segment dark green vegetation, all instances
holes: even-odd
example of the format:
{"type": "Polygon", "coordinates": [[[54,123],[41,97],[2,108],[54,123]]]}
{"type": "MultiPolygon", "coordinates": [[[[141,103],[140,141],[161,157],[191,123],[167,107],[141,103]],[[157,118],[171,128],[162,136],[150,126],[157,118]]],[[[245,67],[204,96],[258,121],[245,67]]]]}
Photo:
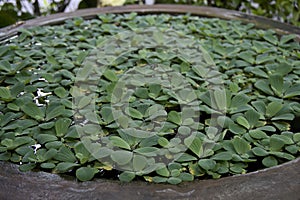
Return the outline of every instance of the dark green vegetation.
{"type": "Polygon", "coordinates": [[[157,0],[154,2],[159,3],[182,4],[188,4],[204,6],[208,6],[222,8],[244,12],[248,14],[252,14],[266,17],[292,24],[296,26],[300,26],[300,5],[298,0],[272,0],[268,1],[262,0],[194,0],[196,1],[188,0],[177,0],[179,1],[171,0],[157,0]]]}
{"type": "Polygon", "coordinates": [[[117,178],[126,182],[140,177],[150,182],[178,184],[183,181],[191,181],[195,178],[217,178],[234,174],[240,174],[283,163],[299,156],[300,144],[299,120],[300,116],[300,46],[293,35],[278,36],[271,30],[256,30],[251,23],[243,26],[242,22],[200,18],[191,16],[152,15],[138,16],[134,13],[123,15],[99,15],[98,19],[86,21],[80,18],[68,21],[63,25],[38,27],[20,30],[19,36],[3,43],[0,49],[0,128],[0,160],[21,163],[20,170],[39,169],[56,173],[76,174],[77,178],[82,181],[90,180],[94,177],[117,178]]]}

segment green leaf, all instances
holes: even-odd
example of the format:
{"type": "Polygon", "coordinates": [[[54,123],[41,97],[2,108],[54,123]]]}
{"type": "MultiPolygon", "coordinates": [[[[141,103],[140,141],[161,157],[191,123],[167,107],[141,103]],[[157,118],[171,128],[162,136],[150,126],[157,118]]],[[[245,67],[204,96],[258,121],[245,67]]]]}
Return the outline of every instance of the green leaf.
{"type": "Polygon", "coordinates": [[[28,103],[24,105],[21,108],[24,113],[33,118],[39,121],[43,120],[44,119],[44,115],[45,115],[43,111],[34,103],[28,103]]]}
{"type": "Polygon", "coordinates": [[[63,98],[67,97],[69,93],[64,89],[66,88],[60,87],[56,88],[55,88],[54,92],[58,97],[63,98]]]}
{"type": "Polygon", "coordinates": [[[215,90],[214,93],[214,99],[219,110],[223,111],[226,110],[227,106],[227,101],[226,92],[225,90],[217,89],[219,90],[215,90]]]}
{"type": "Polygon", "coordinates": [[[202,141],[199,138],[192,135],[192,136],[189,137],[184,140],[184,144],[194,153],[200,158],[203,153],[202,141]]]}
{"type": "Polygon", "coordinates": [[[296,157],[288,153],[284,152],[270,152],[270,155],[273,155],[279,158],[281,158],[289,160],[294,160],[295,158],[296,157]]]}
{"type": "Polygon", "coordinates": [[[219,153],[218,153],[213,156],[212,157],[213,160],[217,160],[224,161],[231,160],[232,158],[232,153],[230,152],[221,152],[219,153]]]}
{"type": "Polygon", "coordinates": [[[170,172],[167,168],[167,167],[164,166],[164,167],[157,169],[156,172],[157,174],[165,177],[169,177],[170,176],[170,172]]]}
{"type": "Polygon", "coordinates": [[[48,122],[40,124],[39,123],[39,127],[42,129],[51,129],[55,124],[55,122],[54,122],[50,121],[52,122],[48,122]]]}
{"type": "Polygon", "coordinates": [[[129,122],[130,118],[125,115],[123,115],[119,116],[116,120],[116,122],[117,122],[120,127],[121,125],[121,128],[126,129],[128,128],[129,124],[129,122]]]}
{"type": "Polygon", "coordinates": [[[170,170],[174,170],[175,169],[180,170],[182,167],[182,165],[178,163],[173,162],[168,164],[168,169],[170,170]]]}
{"type": "Polygon", "coordinates": [[[167,147],[169,145],[169,141],[165,138],[164,137],[160,137],[158,140],[158,144],[163,147],[167,147]]]}
{"type": "Polygon", "coordinates": [[[133,156],[133,153],[128,151],[118,150],[119,151],[114,151],[111,155],[111,159],[115,162],[120,165],[124,165],[130,162],[133,156]]]}
{"type": "Polygon", "coordinates": [[[143,147],[141,148],[135,149],[134,151],[135,153],[139,153],[139,154],[147,156],[152,156],[150,157],[156,156],[159,151],[159,148],[153,147],[143,147]]]}
{"type": "Polygon", "coordinates": [[[285,113],[287,114],[282,114],[274,117],[270,120],[289,120],[290,121],[294,119],[295,117],[295,115],[290,113],[285,113]]]}
{"type": "Polygon", "coordinates": [[[203,66],[199,65],[193,65],[192,68],[193,70],[198,76],[206,78],[206,76],[209,71],[209,69],[208,69],[203,66]]]}
{"type": "Polygon", "coordinates": [[[100,112],[101,115],[104,121],[108,124],[109,124],[114,121],[114,117],[112,111],[113,110],[109,107],[105,106],[104,108],[103,106],[100,112]]]}
{"type": "Polygon", "coordinates": [[[296,84],[287,89],[287,91],[285,93],[284,98],[291,98],[296,96],[300,96],[300,84],[296,84]]]}
{"type": "Polygon", "coordinates": [[[254,147],[252,150],[252,153],[253,151],[254,155],[259,156],[267,156],[269,153],[264,149],[260,147],[254,147]]]}
{"type": "Polygon", "coordinates": [[[14,143],[13,139],[6,138],[3,140],[1,140],[1,145],[2,145],[8,148],[9,149],[14,149],[14,143]]]}
{"type": "Polygon", "coordinates": [[[7,100],[12,98],[12,96],[10,90],[6,87],[0,87],[0,99],[7,100]]]}
{"type": "Polygon", "coordinates": [[[53,56],[47,56],[47,59],[48,63],[49,63],[55,66],[59,65],[59,64],[53,56]]]}
{"type": "Polygon", "coordinates": [[[44,144],[48,142],[57,141],[58,139],[55,135],[45,134],[40,134],[36,136],[36,138],[40,144],[44,144]]]}
{"type": "Polygon", "coordinates": [[[0,161],[8,161],[11,157],[11,153],[9,152],[2,152],[4,153],[0,153],[0,161]]]}
{"type": "Polygon", "coordinates": [[[272,135],[270,138],[270,150],[273,151],[278,151],[282,149],[282,148],[285,144],[284,140],[280,139],[282,138],[276,137],[276,135],[272,135]]]}
{"type": "Polygon", "coordinates": [[[290,132],[285,132],[280,135],[273,135],[283,140],[286,145],[290,145],[294,144],[294,142],[292,138],[294,134],[290,132]]]}
{"type": "Polygon", "coordinates": [[[248,110],[245,114],[245,116],[250,126],[250,128],[253,128],[258,122],[260,118],[260,114],[254,110],[252,109],[248,110]]]}
{"type": "Polygon", "coordinates": [[[255,129],[257,130],[250,130],[249,133],[252,138],[257,139],[264,139],[268,138],[268,135],[264,132],[261,130],[255,129]]]}
{"type": "Polygon", "coordinates": [[[290,41],[291,40],[295,39],[297,36],[294,34],[290,34],[286,35],[283,35],[281,36],[279,44],[282,45],[290,41]]]}
{"type": "Polygon", "coordinates": [[[114,72],[111,70],[106,70],[103,74],[104,77],[113,82],[114,82],[118,81],[118,77],[116,76],[115,72],[114,72]]]}
{"type": "Polygon", "coordinates": [[[175,177],[171,177],[169,178],[168,178],[167,182],[171,184],[176,185],[182,182],[183,181],[179,178],[175,177]]]}
{"type": "Polygon", "coordinates": [[[72,120],[68,118],[62,118],[58,119],[55,123],[55,127],[56,135],[58,137],[63,137],[67,132],[69,127],[72,122],[72,120]]]}
{"type": "Polygon", "coordinates": [[[137,88],[135,92],[135,95],[140,98],[147,99],[148,97],[148,90],[145,88],[137,88]]]}
{"type": "Polygon", "coordinates": [[[282,108],[283,107],[282,103],[275,101],[270,103],[269,103],[266,108],[266,114],[268,117],[272,117],[276,115],[282,108]]]}
{"type": "Polygon", "coordinates": [[[129,107],[126,111],[125,109],[126,115],[127,113],[130,117],[138,119],[143,119],[143,114],[136,109],[129,107]]]}
{"type": "Polygon", "coordinates": [[[178,162],[185,162],[197,160],[197,158],[186,153],[181,153],[177,155],[176,155],[174,160],[178,162]]]}
{"type": "Polygon", "coordinates": [[[80,168],[76,170],[76,176],[78,180],[83,181],[88,181],[93,179],[94,175],[98,173],[98,170],[94,168],[88,167],[80,167],[80,168]]]}
{"type": "Polygon", "coordinates": [[[300,131],[299,133],[295,133],[293,136],[293,140],[296,142],[300,142],[300,131]]]}
{"type": "Polygon", "coordinates": [[[40,166],[41,168],[46,169],[51,169],[55,168],[56,165],[53,163],[42,163],[40,166]]]}
{"type": "Polygon", "coordinates": [[[76,60],[76,64],[81,65],[85,59],[86,57],[87,55],[88,57],[89,52],[87,51],[88,52],[82,51],[84,52],[80,52],[76,60]]]}
{"type": "Polygon", "coordinates": [[[237,108],[241,106],[246,105],[250,100],[250,96],[249,98],[246,94],[240,93],[242,94],[238,94],[236,95],[232,98],[230,107],[233,108],[237,108]]]}
{"type": "Polygon", "coordinates": [[[288,152],[292,154],[296,154],[299,150],[300,148],[296,145],[291,145],[284,148],[288,151],[288,152]]]}
{"type": "Polygon", "coordinates": [[[75,163],[77,161],[75,156],[71,150],[67,147],[63,146],[61,146],[60,149],[59,149],[57,154],[54,159],[58,160],[59,161],[66,162],[75,163]]]}
{"type": "Polygon", "coordinates": [[[26,172],[31,170],[35,168],[36,166],[36,164],[34,163],[26,163],[28,164],[23,164],[19,166],[19,170],[22,172],[26,172]]]}
{"type": "Polygon", "coordinates": [[[246,129],[245,129],[242,127],[234,123],[230,123],[229,126],[229,130],[233,133],[238,135],[242,135],[242,134],[246,133],[246,129]]]}
{"type": "Polygon", "coordinates": [[[51,105],[53,106],[49,106],[46,110],[46,121],[48,121],[63,114],[65,111],[65,107],[61,105],[51,105]]]}
{"type": "MultiPolygon", "coordinates": [[[[277,58],[275,56],[271,56],[268,54],[260,54],[262,55],[258,55],[256,59],[256,64],[260,64],[265,63],[272,61],[273,61],[277,58]]],[[[268,76],[264,71],[257,68],[252,69],[254,70],[253,73],[261,77],[268,78],[268,76]]]]}
{"type": "Polygon", "coordinates": [[[237,55],[240,57],[240,58],[251,64],[254,64],[255,62],[255,58],[253,57],[253,53],[249,51],[244,51],[246,52],[243,52],[237,55]]]}
{"type": "Polygon", "coordinates": [[[122,148],[129,150],[131,149],[130,145],[124,140],[121,138],[117,136],[112,136],[109,138],[113,145],[114,146],[122,148]]]}
{"type": "Polygon", "coordinates": [[[245,139],[244,139],[236,136],[232,141],[234,148],[237,153],[241,155],[242,154],[244,154],[248,152],[249,150],[250,152],[251,146],[245,139]]]}
{"type": "Polygon", "coordinates": [[[156,97],[160,94],[161,90],[161,85],[159,84],[150,84],[149,87],[149,92],[155,96],[156,97]]]}
{"type": "Polygon", "coordinates": [[[152,182],[153,181],[155,183],[163,183],[167,182],[168,178],[164,177],[156,176],[152,177],[154,178],[150,177],[144,177],[147,181],[152,182]]]}
{"type": "Polygon", "coordinates": [[[272,167],[278,165],[278,162],[276,158],[272,156],[267,156],[269,157],[265,157],[262,161],[263,165],[267,167],[272,167]]]}
{"type": "Polygon", "coordinates": [[[178,129],[178,133],[181,135],[185,135],[186,136],[190,135],[191,129],[190,127],[186,126],[180,126],[178,129]]]}
{"type": "Polygon", "coordinates": [[[283,83],[283,79],[282,75],[276,74],[272,74],[274,75],[270,75],[269,79],[271,87],[277,96],[282,96],[284,81],[283,83]]]}
{"type": "Polygon", "coordinates": [[[55,172],[60,173],[64,173],[69,171],[73,169],[75,167],[80,165],[76,163],[66,162],[60,162],[62,163],[58,163],[54,170],[55,172]]]}
{"type": "Polygon", "coordinates": [[[141,155],[134,155],[133,158],[133,168],[135,172],[139,172],[143,170],[147,165],[147,158],[141,155]]]}
{"type": "Polygon", "coordinates": [[[274,35],[270,33],[266,34],[263,36],[264,39],[272,44],[277,45],[278,43],[278,38],[274,35]]]}
{"type": "Polygon", "coordinates": [[[83,96],[79,101],[76,105],[78,109],[82,109],[88,105],[90,105],[92,100],[90,96],[83,96]]]}
{"type": "Polygon", "coordinates": [[[165,42],[164,37],[164,35],[161,31],[157,30],[158,31],[154,31],[153,34],[153,38],[155,42],[155,44],[161,45],[162,44],[165,42]]]}
{"type": "Polygon", "coordinates": [[[293,70],[293,66],[287,63],[284,62],[279,64],[278,65],[276,68],[275,73],[280,75],[283,76],[287,75],[289,73],[293,70]]]}
{"type": "Polygon", "coordinates": [[[45,145],[46,148],[49,149],[53,148],[54,149],[58,149],[64,144],[60,141],[54,141],[50,142],[47,142],[45,145]]]}
{"type": "Polygon", "coordinates": [[[264,102],[262,101],[255,101],[253,102],[252,103],[252,104],[257,111],[262,114],[266,113],[266,106],[264,102]]]}
{"type": "Polygon", "coordinates": [[[238,124],[239,124],[247,129],[250,129],[250,125],[246,118],[242,116],[239,116],[236,120],[238,124]]]}
{"type": "Polygon", "coordinates": [[[184,173],[180,173],[179,177],[177,178],[179,178],[183,181],[193,181],[194,180],[194,176],[193,175],[189,173],[183,172],[184,173]]]}
{"type": "Polygon", "coordinates": [[[276,126],[275,127],[281,131],[289,131],[290,129],[290,124],[286,122],[282,121],[273,121],[272,124],[276,126]]]}
{"type": "Polygon", "coordinates": [[[91,150],[88,148],[92,148],[90,141],[83,139],[82,138],[81,142],[76,143],[74,147],[75,155],[80,161],[81,164],[83,164],[87,162],[90,157],[90,153],[94,150],[89,151],[91,150]]]}
{"type": "Polygon", "coordinates": [[[7,108],[8,108],[13,111],[19,111],[20,109],[21,108],[17,105],[13,103],[9,103],[8,105],[7,103],[7,108]]]}
{"type": "Polygon", "coordinates": [[[93,145],[90,149],[89,147],[89,150],[93,158],[98,159],[104,158],[111,155],[113,151],[114,150],[112,150],[109,148],[105,147],[101,147],[101,145],[99,144],[94,146],[93,145]]]}
{"type": "Polygon", "coordinates": [[[244,163],[235,163],[237,164],[232,164],[234,165],[230,166],[230,171],[237,174],[241,174],[246,173],[246,170],[244,169],[246,166],[242,164],[244,163]]]}
{"type": "Polygon", "coordinates": [[[216,165],[216,161],[211,159],[200,159],[198,162],[198,164],[199,166],[207,171],[212,170],[214,169],[216,165]]]}
{"type": "Polygon", "coordinates": [[[273,126],[263,126],[256,129],[258,130],[271,132],[275,132],[276,130],[277,129],[273,126]]]}
{"type": "Polygon", "coordinates": [[[257,83],[254,84],[256,88],[257,88],[262,91],[266,93],[266,94],[273,95],[272,89],[271,89],[267,80],[263,80],[261,79],[255,82],[257,83]]]}
{"type": "Polygon", "coordinates": [[[122,182],[127,182],[127,183],[131,181],[135,178],[135,173],[126,171],[124,172],[122,172],[119,176],[119,180],[122,182]]]}
{"type": "Polygon", "coordinates": [[[45,160],[51,160],[55,155],[56,157],[57,151],[56,149],[55,149],[49,149],[43,156],[45,160]]]}
{"type": "Polygon", "coordinates": [[[178,125],[180,125],[182,123],[181,114],[175,111],[172,111],[168,113],[168,118],[167,116],[168,121],[172,122],[178,125]]]}

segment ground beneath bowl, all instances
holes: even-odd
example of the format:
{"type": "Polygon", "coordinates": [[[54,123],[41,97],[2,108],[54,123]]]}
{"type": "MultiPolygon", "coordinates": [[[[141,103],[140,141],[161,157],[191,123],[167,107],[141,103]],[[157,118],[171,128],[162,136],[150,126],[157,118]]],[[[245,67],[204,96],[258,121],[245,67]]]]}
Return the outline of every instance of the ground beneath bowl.
{"type": "Polygon", "coordinates": [[[271,199],[300,200],[300,158],[279,166],[247,174],[230,177],[222,178],[218,180],[202,180],[191,182],[187,182],[179,185],[155,184],[151,184],[144,182],[134,182],[127,184],[123,184],[118,181],[97,180],[81,183],[74,180],[68,180],[57,175],[43,172],[29,172],[23,173],[18,171],[17,165],[12,164],[5,162],[0,162],[0,199],[6,200],[43,199],[77,199],[87,199],[91,200],[96,199],[114,200],[135,199],[141,199],[145,200],[150,199],[203,199],[208,200],[213,199],[232,200],[271,199]]]}

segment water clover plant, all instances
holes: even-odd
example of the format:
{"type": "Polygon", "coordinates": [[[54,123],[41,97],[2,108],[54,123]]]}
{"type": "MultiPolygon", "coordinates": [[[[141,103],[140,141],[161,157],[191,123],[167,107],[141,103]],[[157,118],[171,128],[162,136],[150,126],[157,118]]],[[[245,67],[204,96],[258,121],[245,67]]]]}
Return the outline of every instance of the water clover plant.
{"type": "Polygon", "coordinates": [[[135,179],[143,179],[150,182],[175,184],[196,179],[216,178],[249,172],[283,163],[299,156],[300,148],[300,129],[298,123],[300,119],[300,46],[296,35],[278,35],[272,30],[264,30],[256,29],[253,24],[243,24],[238,21],[232,21],[183,15],[174,16],[166,14],[140,16],[135,13],[129,14],[102,14],[91,20],[76,18],[60,25],[37,27],[20,30],[17,36],[1,42],[0,51],[0,160],[18,163],[21,171],[36,169],[54,173],[64,173],[76,176],[79,181],[88,181],[94,178],[117,178],[124,182],[129,182],[135,179]]]}

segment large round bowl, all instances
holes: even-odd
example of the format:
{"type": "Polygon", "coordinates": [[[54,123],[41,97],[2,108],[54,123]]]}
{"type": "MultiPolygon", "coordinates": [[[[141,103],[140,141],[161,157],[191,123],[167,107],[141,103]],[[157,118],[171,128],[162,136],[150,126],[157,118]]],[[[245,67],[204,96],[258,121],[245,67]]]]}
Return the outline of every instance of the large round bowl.
{"type": "MultiPolygon", "coordinates": [[[[145,182],[137,181],[127,184],[123,184],[117,181],[98,179],[84,183],[78,182],[73,178],[60,176],[43,172],[29,172],[23,173],[19,171],[17,165],[4,162],[0,162],[0,199],[74,199],[141,199],[219,199],[223,200],[226,199],[234,200],[241,199],[245,200],[256,199],[300,199],[300,158],[278,166],[242,175],[222,178],[218,180],[196,180],[192,182],[182,183],[178,186],[163,184],[150,184],[145,182]]],[[[133,6],[111,7],[81,10],[71,13],[56,14],[19,23],[0,30],[0,43],[17,34],[19,29],[35,26],[50,25],[60,24],[67,19],[80,16],[86,19],[90,19],[102,13],[123,13],[136,12],[140,14],[157,14],[161,13],[176,14],[182,14],[189,13],[201,17],[214,17],[231,20],[231,19],[240,20],[246,23],[254,23],[257,28],[266,28],[273,29],[279,34],[296,34],[300,41],[300,28],[277,22],[261,17],[248,15],[240,12],[214,8],[176,5],[163,5],[143,6],[131,5],[133,6]]]]}

